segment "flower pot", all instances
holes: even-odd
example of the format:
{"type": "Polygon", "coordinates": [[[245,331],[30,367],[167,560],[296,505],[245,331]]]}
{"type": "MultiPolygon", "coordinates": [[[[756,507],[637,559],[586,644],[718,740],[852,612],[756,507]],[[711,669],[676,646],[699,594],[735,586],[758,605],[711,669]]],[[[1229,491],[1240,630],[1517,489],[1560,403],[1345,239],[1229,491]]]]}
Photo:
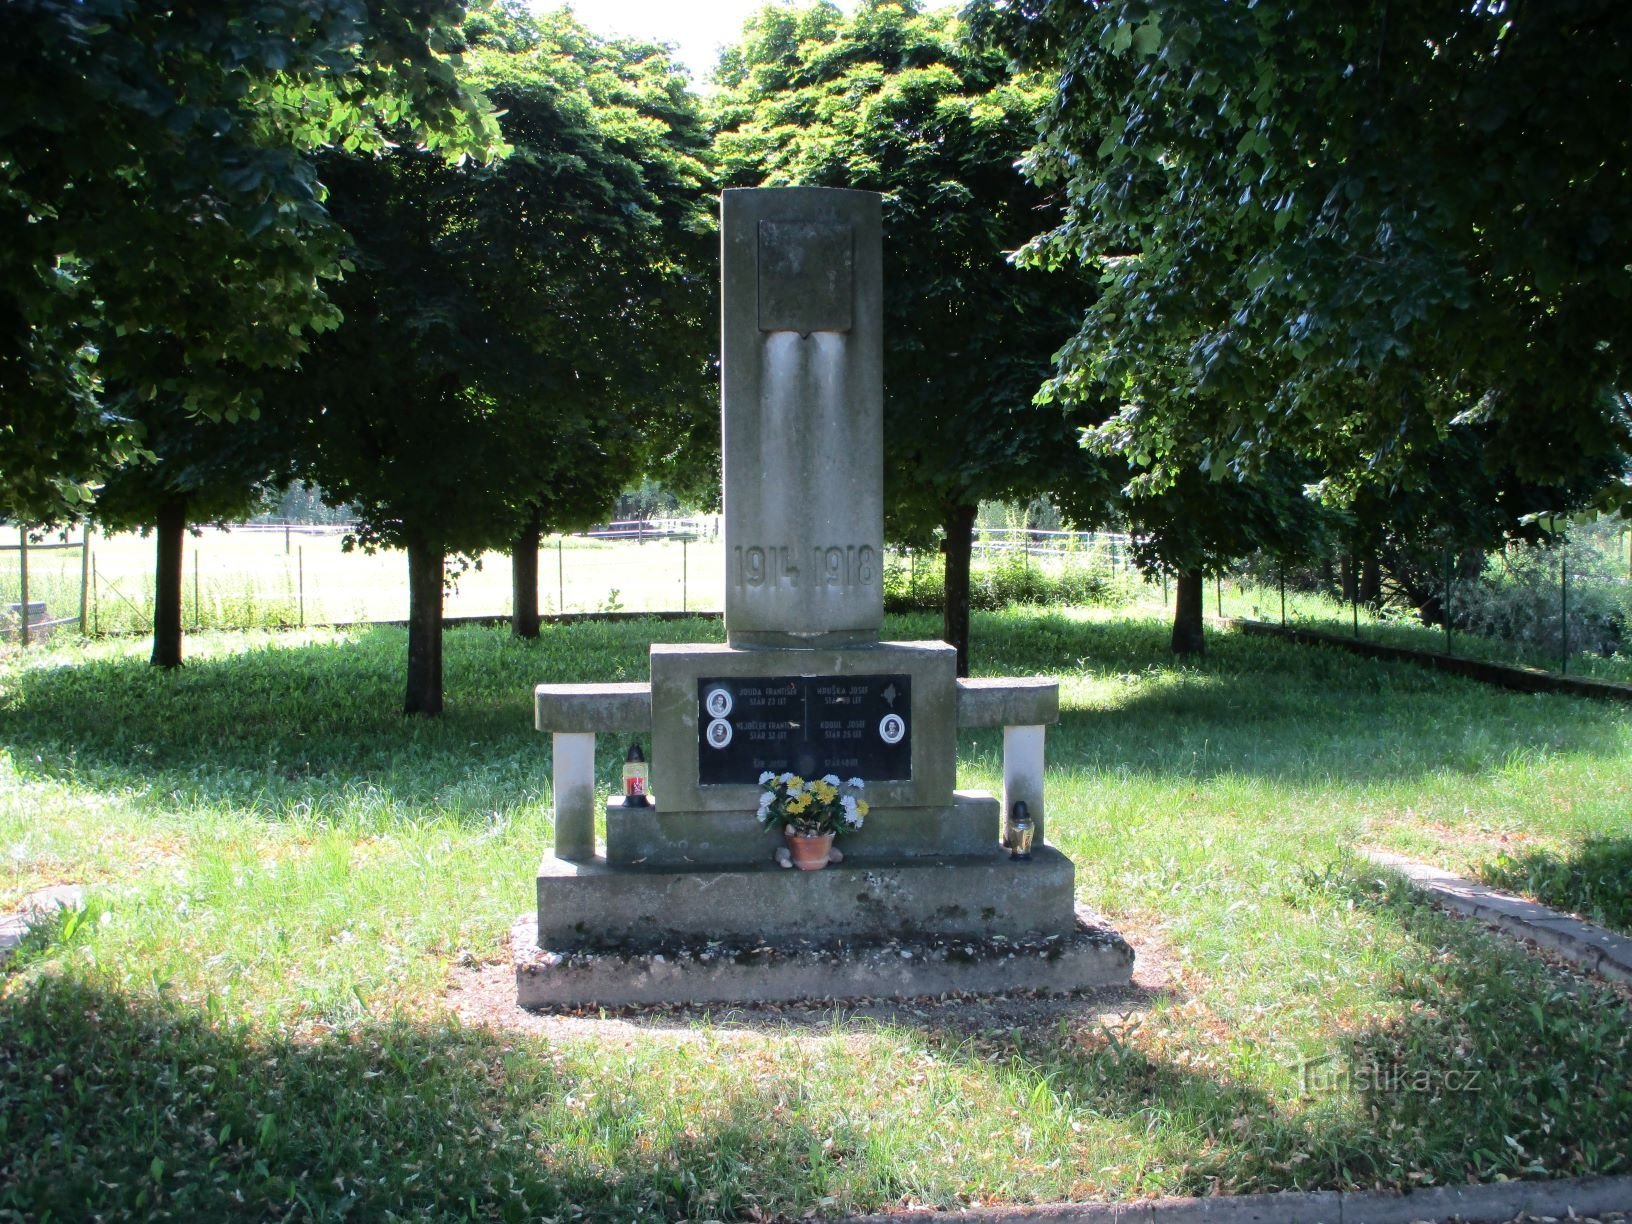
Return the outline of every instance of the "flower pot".
{"type": "Polygon", "coordinates": [[[791,834],[784,834],[794,865],[801,870],[808,871],[822,870],[827,865],[829,852],[834,840],[834,834],[827,833],[810,836],[791,834]]]}

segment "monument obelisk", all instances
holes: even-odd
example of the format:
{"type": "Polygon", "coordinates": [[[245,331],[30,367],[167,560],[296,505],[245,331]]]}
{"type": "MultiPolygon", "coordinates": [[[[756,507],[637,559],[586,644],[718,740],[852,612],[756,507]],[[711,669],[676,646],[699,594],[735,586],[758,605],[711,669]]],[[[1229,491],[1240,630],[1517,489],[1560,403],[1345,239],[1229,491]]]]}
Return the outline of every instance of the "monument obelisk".
{"type": "Polygon", "coordinates": [[[1058,684],[1044,679],[958,681],[953,647],[938,641],[883,641],[882,295],[880,197],[863,191],[791,188],[726,191],[722,203],[722,431],[726,643],[652,644],[649,684],[538,685],[535,725],[554,736],[555,849],[539,864],[536,911],[515,928],[518,1000],[528,1006],[939,994],[950,990],[1073,989],[1128,981],[1133,955],[1119,936],[1077,916],[1072,861],[1039,838],[1029,861],[1015,861],[999,842],[1001,806],[1025,803],[1042,829],[1044,726],[1058,717],[1058,684]],[[872,809],[861,832],[845,841],[843,860],[813,873],[779,869],[774,853],[783,839],[755,818],[762,773],[863,778],[872,809]],[[606,802],[604,848],[595,840],[595,733],[650,731],[650,806],[606,802]],[[1005,727],[1004,797],[955,789],[958,727],[1005,727]]]}

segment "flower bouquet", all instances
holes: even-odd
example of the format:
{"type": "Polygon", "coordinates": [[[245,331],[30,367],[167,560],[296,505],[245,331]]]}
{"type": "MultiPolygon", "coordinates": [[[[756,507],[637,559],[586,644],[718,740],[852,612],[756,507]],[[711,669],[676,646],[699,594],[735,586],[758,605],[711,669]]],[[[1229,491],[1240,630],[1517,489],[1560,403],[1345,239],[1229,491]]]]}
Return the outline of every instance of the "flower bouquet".
{"type": "Polygon", "coordinates": [[[791,773],[765,772],[760,776],[759,821],[768,829],[781,829],[787,841],[793,864],[804,870],[814,870],[826,865],[834,836],[860,829],[870,807],[860,796],[865,784],[859,777],[843,782],[832,773],[809,781],[791,773]]]}

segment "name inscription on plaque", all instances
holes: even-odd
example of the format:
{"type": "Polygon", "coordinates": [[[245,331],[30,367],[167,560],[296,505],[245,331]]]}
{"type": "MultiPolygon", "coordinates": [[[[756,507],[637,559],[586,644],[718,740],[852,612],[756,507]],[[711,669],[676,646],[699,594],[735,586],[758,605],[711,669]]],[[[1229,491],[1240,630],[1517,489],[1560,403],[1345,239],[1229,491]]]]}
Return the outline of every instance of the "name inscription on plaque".
{"type": "Polygon", "coordinates": [[[698,683],[699,717],[699,784],[704,785],[756,784],[762,772],[791,772],[807,778],[833,773],[845,779],[858,775],[866,781],[911,780],[911,676],[893,675],[699,678],[698,683]]]}

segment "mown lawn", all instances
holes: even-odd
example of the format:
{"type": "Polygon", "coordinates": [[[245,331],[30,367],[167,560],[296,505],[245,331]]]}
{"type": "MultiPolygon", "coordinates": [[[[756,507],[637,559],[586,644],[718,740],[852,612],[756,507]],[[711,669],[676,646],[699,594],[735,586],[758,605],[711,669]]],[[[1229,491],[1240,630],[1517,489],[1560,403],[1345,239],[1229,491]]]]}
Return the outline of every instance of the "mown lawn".
{"type": "MultiPolygon", "coordinates": [[[[179,675],[154,674],[140,642],[57,648],[0,664],[0,909],[49,882],[86,882],[89,908],[41,931],[0,977],[0,1217],[597,1218],[800,1216],[888,1206],[1428,1183],[1632,1170],[1632,1041],[1625,1000],[1420,906],[1349,853],[1373,843],[1470,871],[1528,852],[1562,858],[1627,839],[1632,731],[1620,706],[1505,693],[1412,667],[1224,634],[1201,665],[1174,666],[1159,621],[1031,611],[976,617],[977,671],[1059,676],[1065,713],[1050,739],[1049,836],[1077,860],[1079,893],[1170,966],[1168,985],[1109,1014],[1063,1008],[1050,1023],[971,1032],[944,1009],[781,1027],[724,1017],[600,1038],[460,1027],[443,995],[456,965],[501,961],[508,923],[530,904],[533,868],[549,841],[547,740],[530,730],[530,687],[539,680],[644,679],[646,642],[718,636],[718,624],[572,625],[524,645],[488,629],[448,634],[449,714],[434,724],[399,717],[400,631],[203,637],[179,675]]],[[[961,743],[961,785],[999,785],[1001,734],[978,732],[961,743]]],[[[933,637],[932,618],[898,618],[892,636],[933,637]]],[[[610,785],[624,747],[603,736],[601,766],[610,785]]]]}

